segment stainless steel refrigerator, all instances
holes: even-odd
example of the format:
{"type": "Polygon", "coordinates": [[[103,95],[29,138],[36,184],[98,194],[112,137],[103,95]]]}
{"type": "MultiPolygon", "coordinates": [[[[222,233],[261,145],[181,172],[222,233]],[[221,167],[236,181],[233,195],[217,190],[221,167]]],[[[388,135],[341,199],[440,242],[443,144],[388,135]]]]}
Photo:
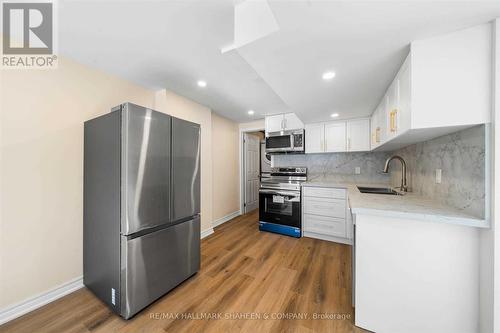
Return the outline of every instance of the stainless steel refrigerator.
{"type": "Polygon", "coordinates": [[[116,107],[109,113],[84,123],[84,284],[116,313],[127,319],[197,272],[200,266],[200,129],[198,124],[187,122],[153,110],[129,103],[125,103],[116,107]]]}

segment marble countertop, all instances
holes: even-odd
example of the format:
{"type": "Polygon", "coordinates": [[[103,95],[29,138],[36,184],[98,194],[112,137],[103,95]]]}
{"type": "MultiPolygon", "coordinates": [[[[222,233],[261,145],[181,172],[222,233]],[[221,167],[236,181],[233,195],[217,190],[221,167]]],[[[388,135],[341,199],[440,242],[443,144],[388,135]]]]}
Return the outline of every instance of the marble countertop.
{"type": "Polygon", "coordinates": [[[321,179],[313,179],[303,183],[302,186],[317,187],[324,187],[345,188],[348,192],[348,197],[349,205],[353,214],[362,214],[413,219],[434,222],[441,222],[483,228],[490,228],[488,221],[468,214],[456,208],[439,203],[434,200],[410,192],[402,196],[390,195],[361,193],[356,186],[391,187],[387,184],[373,183],[356,183],[339,180],[321,179]]]}

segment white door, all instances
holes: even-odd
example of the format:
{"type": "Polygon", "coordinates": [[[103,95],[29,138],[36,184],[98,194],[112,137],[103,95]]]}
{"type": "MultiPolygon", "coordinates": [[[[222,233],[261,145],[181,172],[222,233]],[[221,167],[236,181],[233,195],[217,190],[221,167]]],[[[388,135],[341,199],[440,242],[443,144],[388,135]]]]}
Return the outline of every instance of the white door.
{"type": "Polygon", "coordinates": [[[347,121],[347,147],[348,151],[370,151],[370,119],[357,119],[347,121]]]}
{"type": "Polygon", "coordinates": [[[288,114],[284,114],[284,124],[285,130],[290,130],[303,129],[304,125],[302,121],[298,118],[296,114],[292,113],[286,113],[288,114]]]}
{"type": "Polygon", "coordinates": [[[346,122],[342,121],[343,122],[331,122],[325,124],[325,152],[346,152],[346,122]]]}
{"type": "Polygon", "coordinates": [[[265,129],[266,133],[274,132],[278,132],[283,130],[284,122],[284,117],[282,113],[281,115],[277,115],[269,116],[265,117],[265,129]]]}
{"type": "Polygon", "coordinates": [[[309,124],[305,126],[305,153],[317,153],[324,152],[324,123],[319,123],[317,124],[309,124]]]}
{"type": "Polygon", "coordinates": [[[258,136],[249,134],[245,134],[244,143],[245,172],[245,213],[249,212],[257,208],[259,204],[258,196],[259,192],[259,170],[260,140],[258,136]]]}

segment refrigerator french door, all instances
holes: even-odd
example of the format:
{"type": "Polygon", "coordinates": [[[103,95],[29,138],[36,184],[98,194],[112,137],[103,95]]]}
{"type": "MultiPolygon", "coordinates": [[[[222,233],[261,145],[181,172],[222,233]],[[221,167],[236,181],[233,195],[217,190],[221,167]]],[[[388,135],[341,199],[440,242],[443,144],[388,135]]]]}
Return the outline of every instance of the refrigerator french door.
{"type": "Polygon", "coordinates": [[[121,173],[123,186],[121,199],[122,217],[122,223],[121,234],[127,236],[151,228],[170,223],[170,176],[171,154],[171,117],[165,114],[148,109],[132,104],[127,104],[122,111],[121,173]]]}
{"type": "Polygon", "coordinates": [[[175,118],[172,118],[172,208],[172,221],[178,221],[200,214],[200,125],[175,118]]]}
{"type": "Polygon", "coordinates": [[[129,103],[116,107],[113,112],[84,123],[84,284],[117,313],[127,319],[198,271],[200,265],[199,170],[199,125],[184,121],[156,111],[129,103]],[[189,204],[180,213],[176,201],[189,198],[189,204]],[[173,126],[198,129],[180,133],[173,126]],[[183,176],[182,172],[190,174],[190,180],[183,176]]]}

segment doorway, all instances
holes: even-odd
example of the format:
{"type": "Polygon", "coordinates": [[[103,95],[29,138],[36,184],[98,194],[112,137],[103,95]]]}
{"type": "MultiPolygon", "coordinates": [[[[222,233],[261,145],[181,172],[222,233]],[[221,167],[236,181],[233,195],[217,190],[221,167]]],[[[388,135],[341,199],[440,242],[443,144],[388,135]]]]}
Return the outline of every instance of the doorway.
{"type": "Polygon", "coordinates": [[[261,170],[263,167],[261,146],[265,138],[264,131],[256,130],[251,130],[253,131],[242,132],[242,144],[241,148],[242,154],[241,167],[242,165],[241,180],[241,185],[242,189],[241,194],[241,208],[243,213],[248,213],[259,208],[259,193],[261,174],[261,170]]]}

